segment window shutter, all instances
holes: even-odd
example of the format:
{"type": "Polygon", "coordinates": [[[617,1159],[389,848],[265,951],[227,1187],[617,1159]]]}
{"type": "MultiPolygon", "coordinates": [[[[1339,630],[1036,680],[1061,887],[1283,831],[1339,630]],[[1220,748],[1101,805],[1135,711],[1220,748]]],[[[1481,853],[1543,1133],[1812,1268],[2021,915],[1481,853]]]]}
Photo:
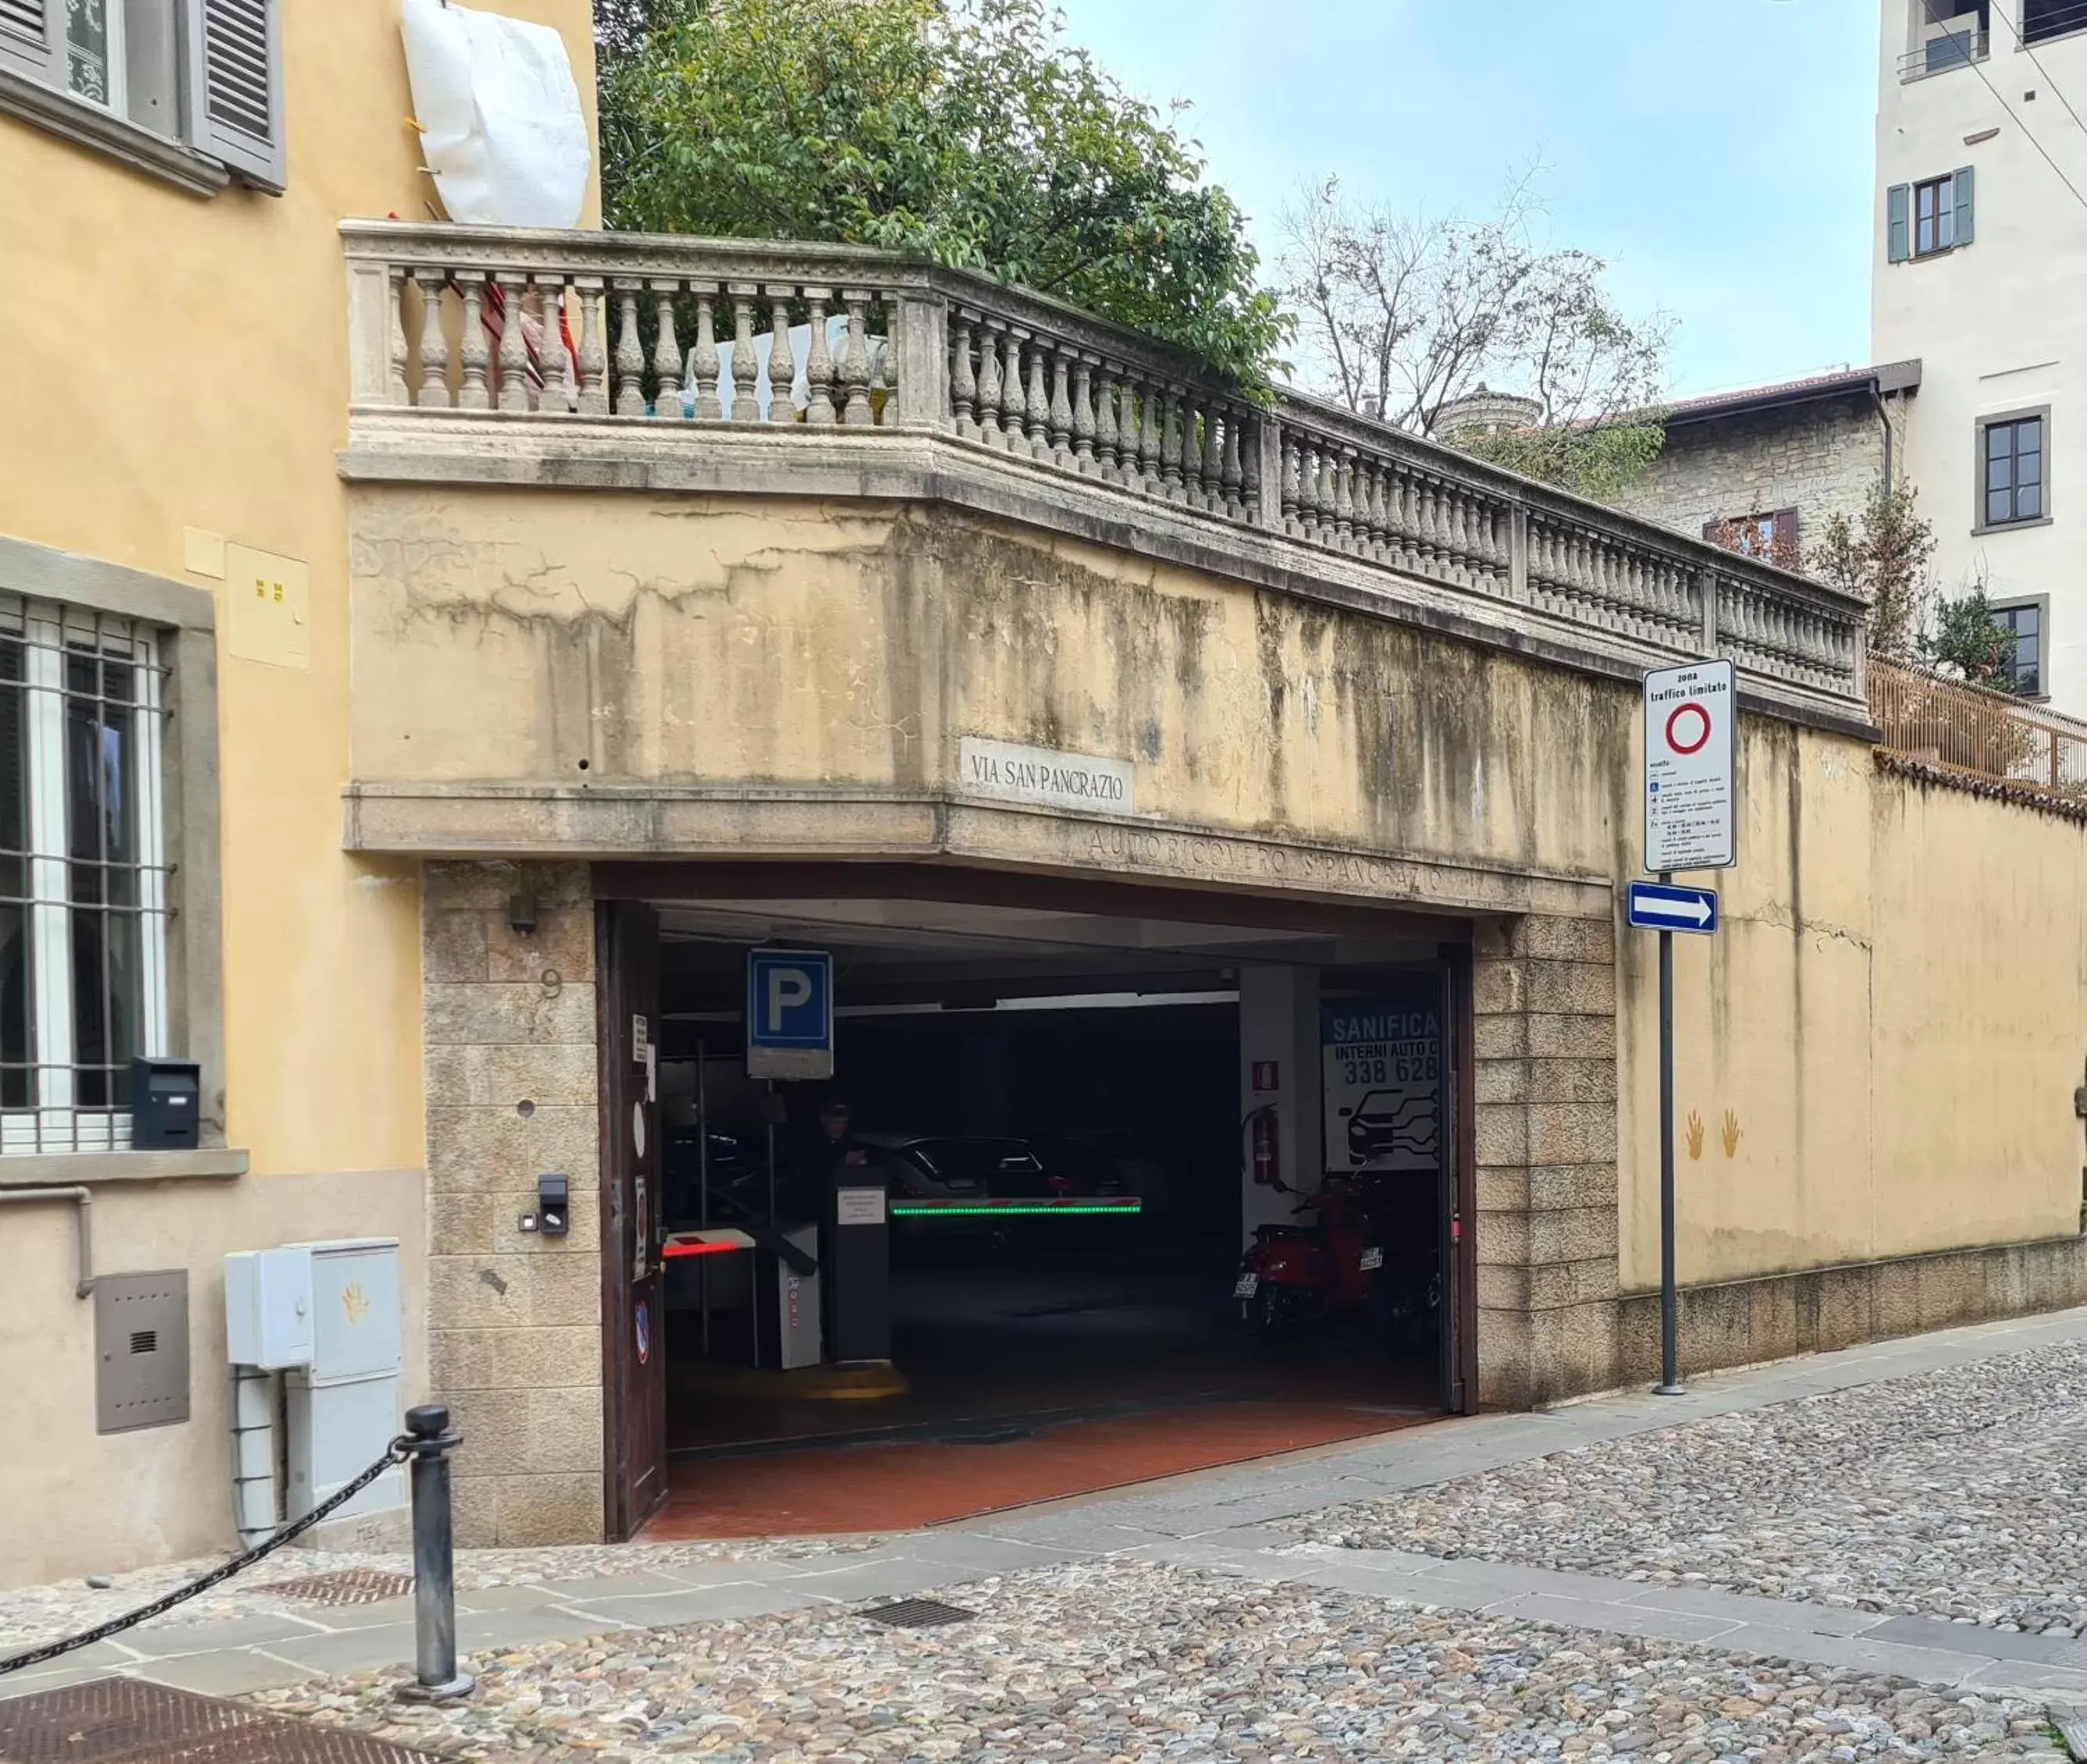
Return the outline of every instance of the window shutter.
{"type": "Polygon", "coordinates": [[[1887,194],[1888,261],[1893,262],[1907,262],[1910,256],[1910,185],[1901,184],[1889,187],[1887,194]]]}
{"type": "Polygon", "coordinates": [[[63,0],[0,0],[0,66],[48,84],[58,84],[63,66],[61,53],[63,0]]]}
{"type": "Polygon", "coordinates": [[[1953,242],[1959,247],[1974,242],[1974,168],[1969,166],[1957,169],[1953,175],[1953,242]]]}
{"type": "Polygon", "coordinates": [[[1799,512],[1795,507],[1777,511],[1773,518],[1773,543],[1779,556],[1786,556],[1795,558],[1799,537],[1799,512]]]}
{"type": "Polygon", "coordinates": [[[220,160],[244,182],[276,193],[286,187],[280,0],[190,0],[189,15],[188,139],[198,151],[220,160]]]}

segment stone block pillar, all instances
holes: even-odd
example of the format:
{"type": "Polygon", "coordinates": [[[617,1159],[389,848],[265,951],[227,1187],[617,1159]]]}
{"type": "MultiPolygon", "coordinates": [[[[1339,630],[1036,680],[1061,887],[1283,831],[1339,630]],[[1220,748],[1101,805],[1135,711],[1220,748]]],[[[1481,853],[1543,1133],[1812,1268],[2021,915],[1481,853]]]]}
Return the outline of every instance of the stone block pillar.
{"type": "Polygon", "coordinates": [[[432,1383],[465,1436],[455,1464],[457,1540],[467,1547],[600,1541],[602,1536],[604,1463],[596,1022],[593,911],[587,866],[433,863],[425,870],[423,974],[429,1203],[429,1334],[432,1383]],[[521,1230],[518,1221],[536,1208],[537,1176],[565,1174],[572,1195],[570,1234],[550,1238],[521,1230]],[[510,926],[510,902],[519,893],[534,899],[535,930],[510,926]]]}
{"type": "Polygon", "coordinates": [[[1619,1207],[1615,936],[1613,918],[1534,914],[1479,926],[1474,949],[1479,1397],[1483,1404],[1526,1408],[1568,1395],[1612,1387],[1618,1381],[1619,1207]]]}

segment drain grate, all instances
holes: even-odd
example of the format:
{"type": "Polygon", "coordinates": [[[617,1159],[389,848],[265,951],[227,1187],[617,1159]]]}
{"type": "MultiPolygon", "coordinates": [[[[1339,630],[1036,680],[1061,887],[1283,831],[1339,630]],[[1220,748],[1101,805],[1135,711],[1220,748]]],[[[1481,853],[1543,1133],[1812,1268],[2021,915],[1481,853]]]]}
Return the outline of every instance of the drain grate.
{"type": "Polygon", "coordinates": [[[259,1589],[280,1597],[318,1606],[335,1607],[365,1604],[409,1596],[415,1584],[410,1575],[359,1568],[340,1570],[269,1584],[259,1589]]]}
{"type": "Polygon", "coordinates": [[[871,1608],[860,1613],[868,1619],[892,1627],[924,1628],[951,1625],[973,1620],[977,1613],[932,1600],[909,1599],[871,1608]]]}
{"type": "Polygon", "coordinates": [[[140,1680],[111,1677],[0,1702],[0,1759],[9,1764],[429,1764],[429,1756],[352,1729],[323,1727],[140,1680]]]}

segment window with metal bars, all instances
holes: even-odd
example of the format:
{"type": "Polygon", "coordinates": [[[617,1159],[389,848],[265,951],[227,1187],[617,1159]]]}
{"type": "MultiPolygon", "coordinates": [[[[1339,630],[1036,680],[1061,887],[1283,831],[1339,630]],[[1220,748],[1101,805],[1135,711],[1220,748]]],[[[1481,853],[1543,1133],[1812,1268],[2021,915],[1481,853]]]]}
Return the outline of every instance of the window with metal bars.
{"type": "Polygon", "coordinates": [[[53,603],[0,595],[0,1153],[119,1150],[130,1144],[130,1061],[165,1052],[168,1039],[167,888],[160,782],[165,680],[153,631],[126,619],[53,603]]]}

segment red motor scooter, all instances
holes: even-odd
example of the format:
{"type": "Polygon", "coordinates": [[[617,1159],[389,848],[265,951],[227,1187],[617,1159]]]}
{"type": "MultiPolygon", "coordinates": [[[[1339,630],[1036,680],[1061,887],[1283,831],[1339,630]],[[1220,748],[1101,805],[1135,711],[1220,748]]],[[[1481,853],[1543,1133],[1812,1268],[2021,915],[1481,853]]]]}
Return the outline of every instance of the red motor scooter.
{"type": "MultiPolygon", "coordinates": [[[[1348,1310],[1367,1309],[1374,1327],[1389,1328],[1393,1310],[1392,1296],[1383,1276],[1385,1251],[1372,1209],[1374,1186],[1364,1177],[1331,1174],[1317,1193],[1302,1197],[1292,1212],[1317,1212],[1315,1225],[1261,1225],[1242,1258],[1234,1292],[1245,1319],[1264,1337],[1280,1336],[1305,1323],[1348,1310]]],[[[1270,1184],[1287,1192],[1296,1192],[1276,1177],[1270,1184]]]]}

